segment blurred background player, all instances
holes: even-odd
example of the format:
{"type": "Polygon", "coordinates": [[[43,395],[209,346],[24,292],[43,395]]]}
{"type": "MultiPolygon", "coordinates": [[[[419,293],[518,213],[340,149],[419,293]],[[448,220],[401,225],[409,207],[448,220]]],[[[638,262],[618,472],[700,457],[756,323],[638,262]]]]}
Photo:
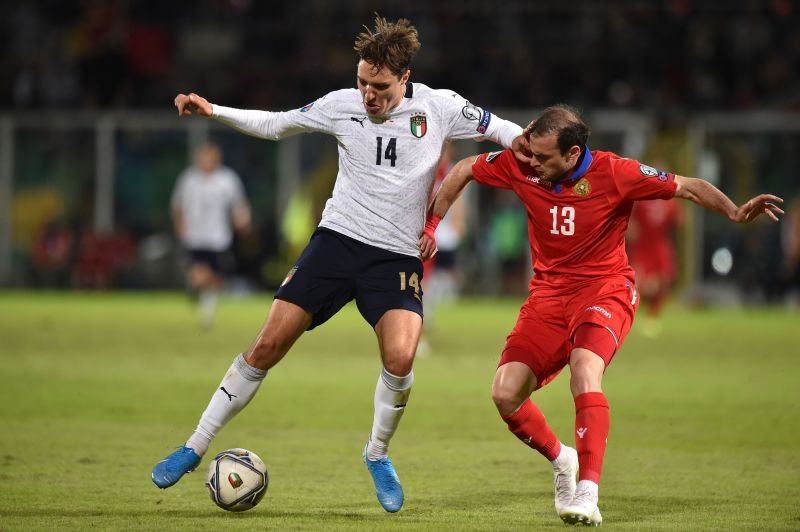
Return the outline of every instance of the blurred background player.
{"type": "Polygon", "coordinates": [[[674,242],[676,230],[684,222],[681,206],[678,202],[652,200],[650,201],[639,201],[634,204],[628,232],[630,260],[636,275],[636,285],[642,301],[645,305],[645,314],[638,328],[645,335],[655,337],[660,333],[659,317],[664,304],[675,281],[677,273],[677,262],[674,242]]]}
{"type": "Polygon", "coordinates": [[[604,372],[629,332],[638,303],[633,273],[625,253],[624,236],[635,200],[683,198],[719,213],[733,222],[748,223],[764,213],[776,221],[783,211],[774,204],[782,199],[764,193],[739,207],[706,180],[678,176],[608,152],[588,150],[589,129],[577,111],[561,104],[545,109],[524,131],[530,147],[530,163],[521,163],[509,150],[469,157],[459,162],[445,179],[428,213],[425,231],[419,242],[423,259],[435,252],[434,229],[453,201],[472,178],[486,185],[513,190],[525,204],[529,219],[529,238],[534,263],[529,295],[506,342],[492,386],[492,399],[509,430],[521,441],[547,458],[554,468],[555,510],[565,523],[597,526],[603,522],[598,506],[599,483],[610,424],[609,405],[601,386],[604,372]],[[555,378],[568,363],[571,371],[570,387],[575,403],[576,450],[561,444],[540,410],[530,399],[531,394],[555,378]]]}
{"type": "Polygon", "coordinates": [[[405,411],[414,377],[412,367],[422,327],[422,266],[418,244],[438,161],[446,141],[459,138],[490,139],[506,147],[522,145],[522,128],[476,106],[452,91],[433,89],[410,80],[410,64],[420,45],[416,29],[405,18],[392,23],[376,15],[374,29],[366,28],[356,39],[354,50],[358,53],[356,88],[336,90],[294,111],[274,112],[238,109],[216,105],[196,94],[178,94],[174,100],[180,116],[194,114],[212,118],[249,135],[272,140],[304,132],[321,132],[337,137],[340,168],[331,198],[327,202],[318,228],[277,291],[266,321],[247,352],[236,356],[202,415],[198,426],[184,445],[155,466],[150,477],[159,488],[168,488],[197,467],[217,432],[252,400],[270,368],[275,367],[303,333],[324,323],[354,298],[360,312],[377,336],[382,365],[374,395],[374,422],[362,454],[381,506],[388,512],[400,511],[405,495],[387,449],[405,411]]]}
{"type": "Polygon", "coordinates": [[[197,295],[200,325],[206,328],[213,324],[220,291],[223,285],[224,256],[231,246],[234,231],[245,232],[250,230],[251,212],[240,177],[231,169],[222,165],[222,152],[219,146],[213,143],[206,143],[196,151],[193,165],[182,172],[176,182],[171,201],[171,211],[175,232],[189,256],[190,264],[187,273],[187,283],[193,295],[197,295]]]}
{"type": "MultiPolygon", "coordinates": [[[[435,327],[436,308],[443,303],[451,302],[458,297],[461,287],[461,274],[458,263],[458,249],[466,232],[467,197],[459,197],[436,229],[437,253],[424,263],[424,308],[425,312],[424,333],[420,340],[418,354],[423,355],[430,353],[430,347],[427,337],[435,327]]],[[[435,196],[444,178],[454,164],[454,143],[447,142],[437,169],[431,199],[435,196]]]]}

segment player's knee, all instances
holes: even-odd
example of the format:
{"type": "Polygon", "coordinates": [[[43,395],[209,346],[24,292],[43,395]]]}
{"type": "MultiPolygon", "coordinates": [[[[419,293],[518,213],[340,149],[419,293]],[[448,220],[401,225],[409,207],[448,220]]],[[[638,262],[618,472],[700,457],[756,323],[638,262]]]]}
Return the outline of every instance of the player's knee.
{"type": "Polygon", "coordinates": [[[594,391],[601,391],[602,378],[604,366],[601,359],[599,362],[587,357],[571,361],[570,368],[571,372],[570,387],[573,395],[579,395],[583,393],[594,391]]]}
{"type": "Polygon", "coordinates": [[[385,352],[383,358],[383,364],[385,369],[392,374],[400,377],[408,375],[411,371],[413,366],[414,350],[408,349],[396,349],[385,352]]]}
{"type": "Polygon", "coordinates": [[[275,365],[285,354],[288,350],[291,344],[287,344],[274,336],[260,335],[245,357],[246,362],[255,368],[264,369],[268,369],[275,365]]]}
{"type": "Polygon", "coordinates": [[[497,384],[492,386],[492,399],[500,415],[505,417],[509,416],[518,409],[524,400],[524,397],[520,397],[519,391],[508,387],[497,384]]]}

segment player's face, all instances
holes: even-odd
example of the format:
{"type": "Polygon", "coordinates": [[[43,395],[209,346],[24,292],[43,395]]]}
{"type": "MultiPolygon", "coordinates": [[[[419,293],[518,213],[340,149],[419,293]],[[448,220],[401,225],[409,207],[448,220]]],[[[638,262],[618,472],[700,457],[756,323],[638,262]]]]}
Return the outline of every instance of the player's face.
{"type": "Polygon", "coordinates": [[[531,165],[540,178],[550,181],[557,179],[573,168],[577,161],[580,154],[580,148],[574,145],[566,154],[562,154],[557,143],[557,135],[554,133],[549,135],[533,136],[529,138],[530,147],[532,154],[531,165]]]}
{"type": "Polygon", "coordinates": [[[210,173],[217,169],[221,164],[222,155],[220,150],[216,146],[210,145],[205,145],[196,153],[196,164],[203,172],[210,173]]]}
{"type": "Polygon", "coordinates": [[[361,60],[358,65],[357,72],[357,85],[362,95],[363,103],[368,114],[374,116],[385,115],[400,104],[404,96],[410,71],[408,70],[399,78],[384,66],[379,72],[368,62],[361,60]]]}

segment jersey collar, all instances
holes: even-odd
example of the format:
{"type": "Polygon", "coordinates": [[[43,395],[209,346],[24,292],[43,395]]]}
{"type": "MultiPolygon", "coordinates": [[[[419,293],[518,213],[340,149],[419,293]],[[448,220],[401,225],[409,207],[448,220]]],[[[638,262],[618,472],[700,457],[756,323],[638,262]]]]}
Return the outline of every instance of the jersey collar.
{"type": "Polygon", "coordinates": [[[576,181],[583,176],[593,161],[593,157],[588,146],[585,146],[584,150],[580,157],[578,164],[572,174],[566,174],[557,180],[559,182],[568,178],[572,181],[576,181]]]}
{"type": "Polygon", "coordinates": [[[568,180],[574,182],[584,175],[594,159],[588,146],[585,147],[576,167],[572,173],[566,173],[555,181],[554,185],[554,189],[557,194],[560,194],[562,189],[562,183],[568,180]]]}

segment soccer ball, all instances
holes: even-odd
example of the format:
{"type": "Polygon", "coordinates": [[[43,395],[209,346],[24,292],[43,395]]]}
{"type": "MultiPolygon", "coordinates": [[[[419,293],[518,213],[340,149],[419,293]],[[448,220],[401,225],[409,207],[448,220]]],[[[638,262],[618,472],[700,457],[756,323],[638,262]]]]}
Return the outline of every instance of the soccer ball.
{"type": "Polygon", "coordinates": [[[209,464],[206,483],[211,498],[216,505],[228,511],[239,512],[250,509],[257,505],[264,496],[268,485],[268,476],[265,464],[255,453],[241,448],[233,448],[219,453],[209,464]]]}

